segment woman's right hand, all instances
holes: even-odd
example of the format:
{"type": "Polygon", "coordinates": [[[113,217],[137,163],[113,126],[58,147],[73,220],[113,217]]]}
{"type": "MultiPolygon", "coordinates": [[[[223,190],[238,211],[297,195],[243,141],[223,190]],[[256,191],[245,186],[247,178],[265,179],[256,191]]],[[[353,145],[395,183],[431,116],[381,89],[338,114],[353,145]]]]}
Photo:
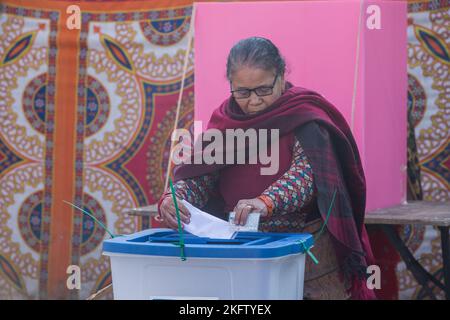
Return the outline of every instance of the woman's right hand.
{"type": "MultiPolygon", "coordinates": [[[[162,200],[159,210],[159,213],[161,217],[162,221],[165,226],[174,230],[178,230],[178,225],[176,211],[172,196],[173,195],[169,194],[162,200]]],[[[186,207],[183,205],[182,200],[177,197],[177,203],[179,210],[182,228],[184,228],[184,224],[189,224],[190,220],[190,214],[186,207]]]]}

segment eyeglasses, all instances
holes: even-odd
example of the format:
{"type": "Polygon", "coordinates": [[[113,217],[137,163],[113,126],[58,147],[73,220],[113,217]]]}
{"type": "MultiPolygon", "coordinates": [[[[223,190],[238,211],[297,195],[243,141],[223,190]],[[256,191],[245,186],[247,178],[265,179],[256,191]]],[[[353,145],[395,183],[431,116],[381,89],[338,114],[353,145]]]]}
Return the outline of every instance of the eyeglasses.
{"type": "Polygon", "coordinates": [[[252,90],[258,96],[265,96],[272,95],[273,93],[273,89],[275,85],[278,76],[277,74],[273,82],[272,86],[262,86],[252,89],[242,89],[232,90],[230,91],[235,99],[242,99],[249,98],[251,94],[252,90]]]}

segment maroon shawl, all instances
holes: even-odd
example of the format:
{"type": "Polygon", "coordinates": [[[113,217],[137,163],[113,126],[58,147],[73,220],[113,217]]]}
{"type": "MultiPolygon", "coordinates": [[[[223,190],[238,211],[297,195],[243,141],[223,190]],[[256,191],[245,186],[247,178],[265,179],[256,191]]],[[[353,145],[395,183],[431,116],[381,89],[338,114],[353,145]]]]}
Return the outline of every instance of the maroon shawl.
{"type": "MultiPolygon", "coordinates": [[[[357,146],[350,129],[344,118],[334,106],[318,93],[299,87],[295,87],[288,83],[284,94],[265,110],[255,115],[245,115],[232,97],[228,98],[213,114],[208,125],[208,129],[213,128],[221,130],[241,128],[245,130],[249,128],[262,129],[280,129],[280,137],[294,133],[299,140],[312,167],[317,194],[317,203],[321,217],[325,221],[334,191],[337,190],[335,201],[327,225],[328,230],[333,237],[342,273],[352,282],[351,295],[353,299],[372,299],[376,295],[366,287],[366,267],[374,262],[364,223],[366,191],[365,179],[357,146]]],[[[175,168],[174,175],[175,181],[206,174],[223,169],[228,165],[220,164],[209,165],[203,164],[186,164],[175,168]]],[[[235,192],[239,192],[240,185],[235,184],[235,192]]]]}

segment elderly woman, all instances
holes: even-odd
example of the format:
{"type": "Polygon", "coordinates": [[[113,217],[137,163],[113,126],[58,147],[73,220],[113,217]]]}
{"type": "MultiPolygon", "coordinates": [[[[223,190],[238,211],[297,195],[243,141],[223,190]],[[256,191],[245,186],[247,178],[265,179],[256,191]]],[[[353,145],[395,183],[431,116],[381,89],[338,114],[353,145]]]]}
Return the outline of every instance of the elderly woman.
{"type": "MultiPolygon", "coordinates": [[[[325,227],[314,247],[314,252],[320,262],[317,266],[307,259],[305,275],[304,299],[375,299],[374,292],[366,287],[366,271],[373,259],[364,224],[365,202],[365,181],[358,150],[348,125],[338,110],[319,94],[307,89],[294,86],[285,80],[285,62],[276,46],[267,38],[253,37],[239,41],[230,51],[227,63],[227,77],[230,83],[231,95],[213,114],[208,125],[208,129],[217,129],[224,133],[226,129],[279,129],[279,158],[278,172],[271,175],[260,174],[261,163],[209,165],[201,164],[185,164],[177,167],[174,174],[176,197],[223,218],[227,212],[235,211],[235,223],[244,224],[250,212],[261,213],[260,231],[268,232],[310,233],[317,236],[326,220],[325,227]]],[[[159,213],[166,226],[177,230],[177,219],[173,202],[168,191],[159,200],[159,213]]],[[[182,223],[189,223],[189,211],[179,202],[182,223]]]]}

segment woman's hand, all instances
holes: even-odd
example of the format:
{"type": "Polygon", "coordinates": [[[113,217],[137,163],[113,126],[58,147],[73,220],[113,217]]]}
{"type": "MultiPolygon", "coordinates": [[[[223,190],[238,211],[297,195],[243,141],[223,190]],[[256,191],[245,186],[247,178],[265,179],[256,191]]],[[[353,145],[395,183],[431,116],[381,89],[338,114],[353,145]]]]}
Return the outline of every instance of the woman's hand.
{"type": "MultiPolygon", "coordinates": [[[[176,211],[172,196],[173,195],[169,194],[163,200],[160,205],[159,212],[162,218],[163,222],[165,226],[174,230],[178,230],[178,225],[176,211]]],[[[183,223],[188,224],[189,224],[190,220],[190,214],[186,207],[183,205],[182,200],[177,197],[177,203],[179,210],[180,216],[180,220],[183,222],[181,225],[183,229],[184,227],[183,223]]]]}
{"type": "Polygon", "coordinates": [[[234,209],[235,215],[234,223],[237,225],[244,225],[247,221],[248,215],[251,213],[259,213],[263,216],[266,216],[268,213],[267,207],[263,201],[257,198],[252,199],[246,199],[240,200],[237,204],[234,209]]]}

